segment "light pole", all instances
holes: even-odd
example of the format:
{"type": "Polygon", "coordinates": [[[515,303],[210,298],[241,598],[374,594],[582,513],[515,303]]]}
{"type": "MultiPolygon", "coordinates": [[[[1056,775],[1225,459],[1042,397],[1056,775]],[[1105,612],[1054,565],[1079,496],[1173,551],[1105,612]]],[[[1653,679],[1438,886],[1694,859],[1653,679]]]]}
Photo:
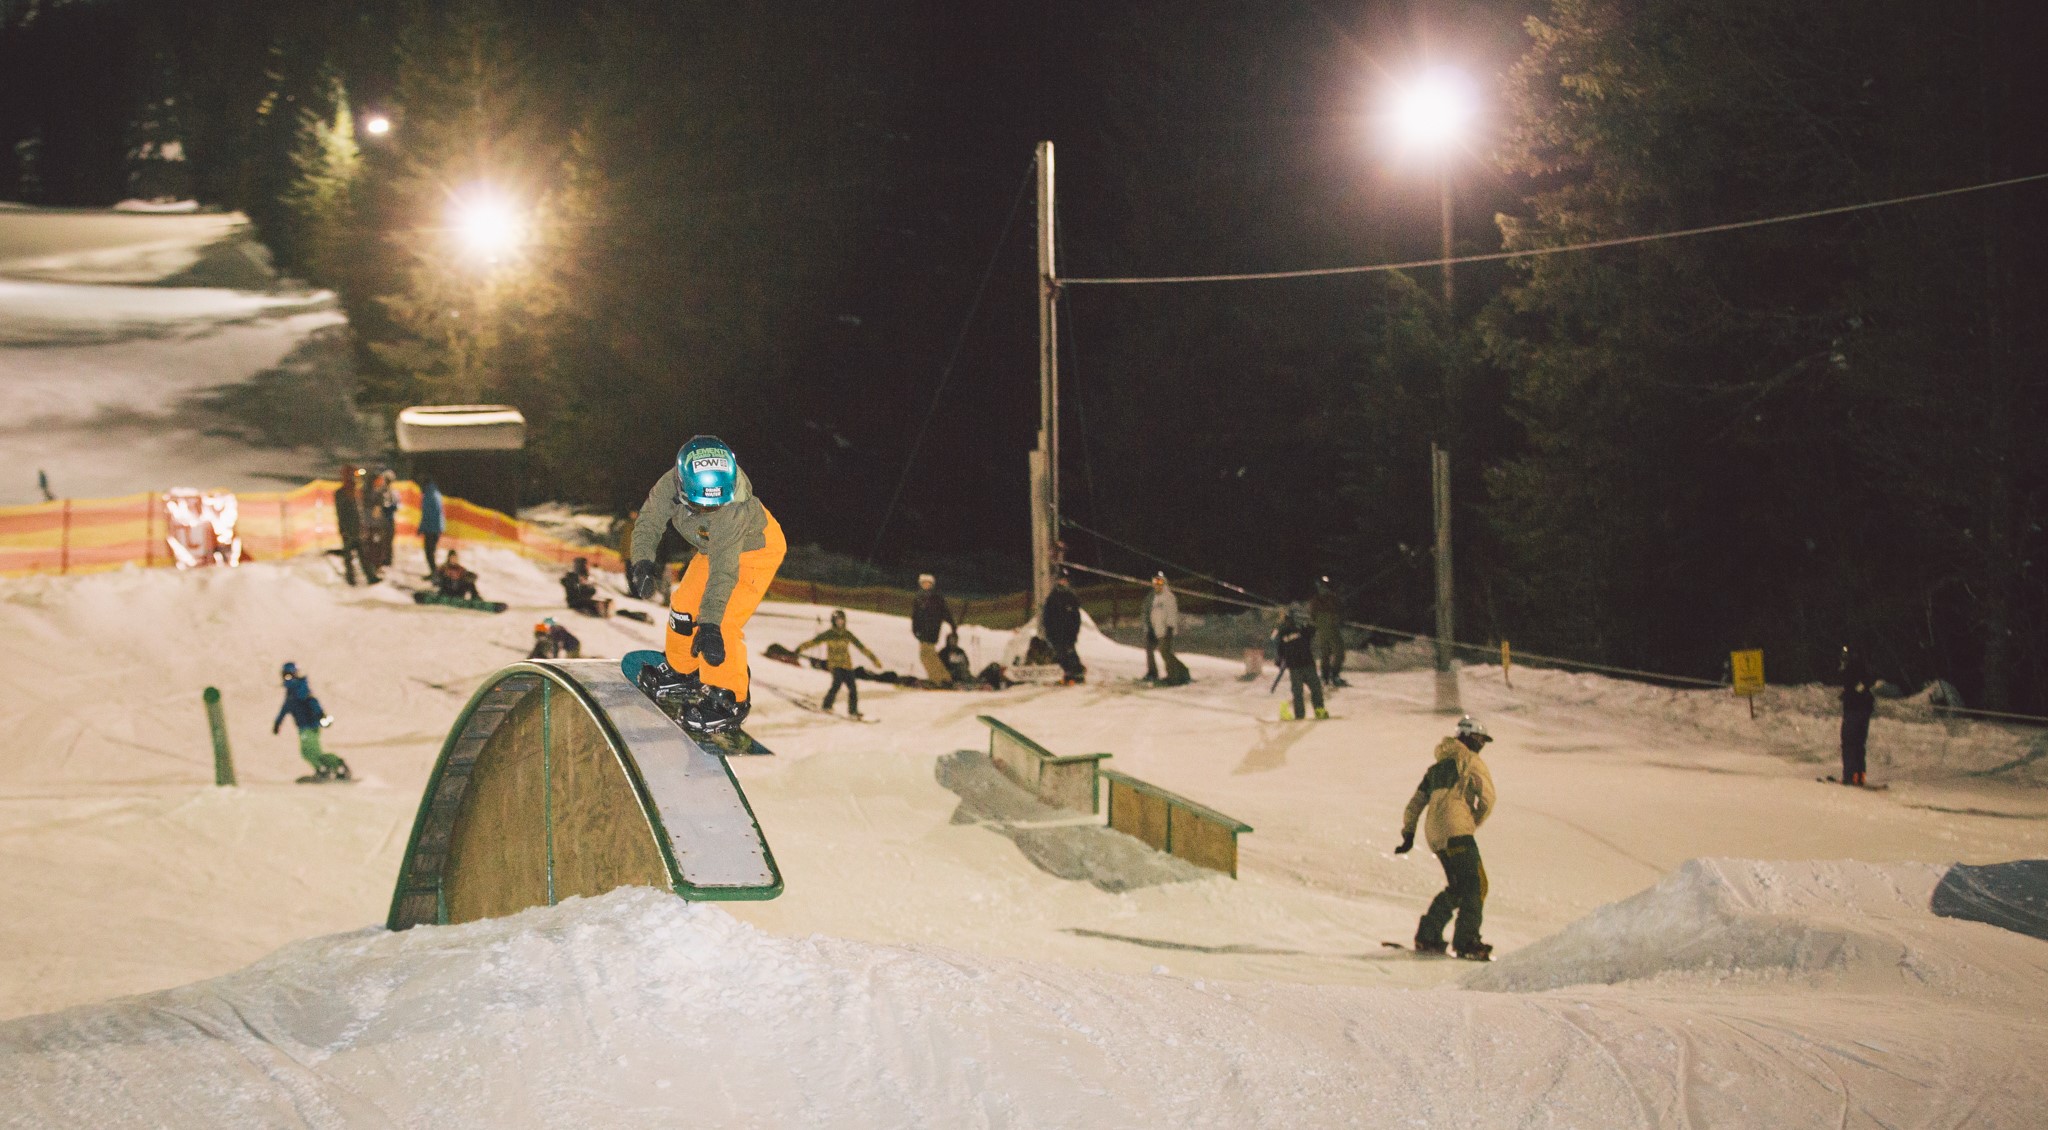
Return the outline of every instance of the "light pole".
{"type": "MultiPolygon", "coordinates": [[[[1392,128],[1401,150],[1434,159],[1438,180],[1441,228],[1441,287],[1447,325],[1455,325],[1453,258],[1453,204],[1451,188],[1451,159],[1462,146],[1478,107],[1471,79],[1454,68],[1435,65],[1396,91],[1391,116],[1392,128]]],[[[1435,530],[1436,630],[1435,635],[1436,711],[1450,714],[1462,713],[1454,656],[1455,635],[1450,492],[1450,454],[1445,446],[1452,421],[1452,374],[1447,354],[1443,382],[1443,408],[1439,423],[1439,437],[1431,446],[1432,499],[1435,530]]]]}

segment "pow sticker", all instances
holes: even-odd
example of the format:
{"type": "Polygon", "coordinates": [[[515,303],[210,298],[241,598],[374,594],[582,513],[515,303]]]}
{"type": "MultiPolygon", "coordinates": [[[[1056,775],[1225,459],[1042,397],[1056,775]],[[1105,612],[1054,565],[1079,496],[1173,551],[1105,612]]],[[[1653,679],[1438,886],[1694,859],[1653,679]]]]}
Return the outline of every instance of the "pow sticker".
{"type": "Polygon", "coordinates": [[[717,454],[693,456],[689,462],[688,470],[691,475],[710,473],[732,474],[734,467],[733,460],[729,455],[717,454]]]}

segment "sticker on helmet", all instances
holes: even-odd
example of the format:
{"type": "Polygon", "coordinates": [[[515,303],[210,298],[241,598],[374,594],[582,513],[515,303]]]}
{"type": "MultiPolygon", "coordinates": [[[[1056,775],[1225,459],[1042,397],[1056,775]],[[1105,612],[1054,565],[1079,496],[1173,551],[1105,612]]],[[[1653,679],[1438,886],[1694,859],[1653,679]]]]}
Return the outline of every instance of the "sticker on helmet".
{"type": "Polygon", "coordinates": [[[733,463],[730,456],[721,454],[693,456],[690,460],[688,470],[693,475],[707,473],[732,473],[733,463]]]}

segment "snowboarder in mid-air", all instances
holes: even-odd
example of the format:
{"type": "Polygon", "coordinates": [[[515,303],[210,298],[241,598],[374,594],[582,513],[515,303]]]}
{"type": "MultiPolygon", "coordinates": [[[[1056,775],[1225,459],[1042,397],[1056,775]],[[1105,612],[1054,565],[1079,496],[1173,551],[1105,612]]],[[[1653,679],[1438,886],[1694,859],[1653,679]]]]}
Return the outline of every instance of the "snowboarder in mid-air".
{"type": "Polygon", "coordinates": [[[1455,912],[1457,922],[1450,949],[1461,959],[1489,961],[1492,948],[1481,941],[1480,932],[1488,883],[1474,835],[1495,807],[1495,792],[1490,772],[1478,753],[1492,739],[1483,724],[1467,715],[1458,722],[1456,736],[1443,739],[1435,749],[1435,760],[1405,809],[1399,855],[1412,850],[1418,819],[1427,811],[1426,837],[1446,873],[1447,884],[1421,918],[1413,945],[1418,953],[1441,954],[1447,950],[1442,933],[1455,912]]]}
{"type": "Polygon", "coordinates": [[[1275,646],[1276,661],[1287,673],[1290,681],[1292,705],[1282,704],[1281,715],[1282,721],[1306,719],[1304,689],[1308,692],[1315,719],[1327,719],[1329,715],[1324,702],[1323,685],[1319,677],[1315,644],[1316,630],[1290,605],[1272,636],[1275,646]]]}
{"type": "Polygon", "coordinates": [[[730,447],[714,436],[698,435],[678,450],[675,468],[663,474],[649,492],[633,531],[629,580],[636,597],[655,599],[662,578],[657,558],[665,531],[672,529],[695,551],[673,593],[663,661],[641,670],[641,686],[687,729],[709,733],[738,727],[752,705],[743,628],[769,589],[787,550],[781,526],[757,497],[730,447]]]}
{"type": "Polygon", "coordinates": [[[875,654],[847,628],[847,613],[843,610],[836,610],[831,614],[830,627],[794,649],[799,654],[822,643],[827,649],[827,668],[832,677],[832,684],[822,700],[823,709],[829,713],[841,688],[846,689],[848,700],[848,716],[855,718],[863,717],[858,708],[858,693],[852,659],[852,649],[858,648],[878,669],[882,663],[875,654]]]}
{"type": "Polygon", "coordinates": [[[342,758],[321,750],[320,731],[332,722],[317,698],[313,696],[307,679],[292,662],[285,662],[280,669],[285,697],[273,724],[273,734],[278,733],[285,718],[289,715],[297,726],[301,756],[313,767],[313,776],[302,781],[350,780],[350,770],[342,758]]]}

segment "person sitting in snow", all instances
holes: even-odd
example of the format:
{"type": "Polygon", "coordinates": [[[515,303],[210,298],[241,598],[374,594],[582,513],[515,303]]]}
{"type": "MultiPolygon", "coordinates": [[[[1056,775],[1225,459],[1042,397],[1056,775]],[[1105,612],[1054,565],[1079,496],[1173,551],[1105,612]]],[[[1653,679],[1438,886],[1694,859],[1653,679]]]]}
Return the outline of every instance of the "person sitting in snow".
{"type": "Polygon", "coordinates": [[[469,570],[460,563],[457,551],[451,549],[434,577],[437,590],[441,596],[453,599],[481,600],[476,586],[477,574],[469,570]]]}
{"type": "Polygon", "coordinates": [[[975,679],[967,652],[960,646],[957,628],[948,633],[946,644],[938,653],[939,660],[947,672],[950,680],[949,685],[962,686],[973,683],[975,679]]]}
{"type": "Polygon", "coordinates": [[[560,577],[565,603],[569,609],[591,616],[604,616],[604,611],[597,602],[597,588],[591,580],[587,558],[578,557],[573,560],[571,568],[560,577]]]}
{"type": "Polygon", "coordinates": [[[1442,739],[1435,751],[1435,761],[1406,807],[1397,855],[1412,850],[1417,820],[1427,811],[1426,837],[1446,873],[1447,884],[1420,919],[1414,945],[1418,952],[1440,954],[1447,950],[1442,933],[1455,912],[1457,921],[1451,948],[1460,959],[1490,961],[1491,948],[1479,938],[1488,883],[1474,835],[1495,808],[1496,795],[1490,772],[1478,753],[1491,739],[1484,725],[1468,715],[1460,719],[1455,736],[1442,739]]]}
{"type": "Polygon", "coordinates": [[[534,630],[534,644],[528,659],[580,659],[580,640],[550,617],[536,623],[534,630]]]}
{"type": "Polygon", "coordinates": [[[879,669],[882,663],[875,654],[847,629],[847,612],[835,609],[831,616],[829,628],[796,648],[798,654],[822,643],[827,649],[827,669],[832,675],[832,684],[822,700],[823,710],[830,712],[840,688],[844,687],[848,697],[848,715],[859,719],[858,694],[852,659],[852,649],[857,648],[879,669]]]}
{"type": "Polygon", "coordinates": [[[285,662],[280,669],[284,691],[284,700],[273,723],[273,734],[277,734],[286,716],[292,717],[298,731],[301,756],[311,765],[317,780],[349,780],[350,771],[344,760],[321,749],[320,731],[332,721],[310,690],[309,682],[293,662],[285,662]]]}

